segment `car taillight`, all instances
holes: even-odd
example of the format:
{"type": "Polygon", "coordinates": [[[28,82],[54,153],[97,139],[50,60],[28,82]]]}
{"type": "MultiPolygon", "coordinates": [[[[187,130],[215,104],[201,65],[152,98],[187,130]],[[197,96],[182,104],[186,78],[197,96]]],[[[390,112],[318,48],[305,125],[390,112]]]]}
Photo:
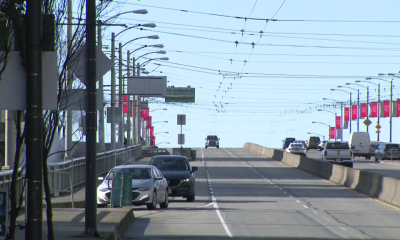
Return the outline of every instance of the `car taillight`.
{"type": "Polygon", "coordinates": [[[327,151],[325,149],[324,156],[327,156],[327,151]]]}

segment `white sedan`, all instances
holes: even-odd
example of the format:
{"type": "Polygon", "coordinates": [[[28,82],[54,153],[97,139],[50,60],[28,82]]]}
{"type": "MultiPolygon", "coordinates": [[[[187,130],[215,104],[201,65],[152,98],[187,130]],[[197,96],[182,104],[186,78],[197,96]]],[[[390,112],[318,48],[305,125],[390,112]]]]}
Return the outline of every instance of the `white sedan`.
{"type": "Polygon", "coordinates": [[[301,155],[306,156],[306,149],[303,144],[299,143],[291,143],[286,150],[286,152],[292,153],[293,154],[297,154],[301,155]]]}
{"type": "Polygon", "coordinates": [[[110,205],[112,183],[113,177],[118,174],[123,174],[123,176],[127,176],[132,179],[132,205],[146,205],[148,209],[154,209],[158,203],[161,208],[167,208],[169,200],[169,190],[167,181],[157,167],[149,165],[124,165],[120,166],[117,166],[110,170],[110,171],[105,178],[99,176],[98,180],[104,180],[97,188],[97,194],[98,198],[97,203],[99,206],[110,205]]]}

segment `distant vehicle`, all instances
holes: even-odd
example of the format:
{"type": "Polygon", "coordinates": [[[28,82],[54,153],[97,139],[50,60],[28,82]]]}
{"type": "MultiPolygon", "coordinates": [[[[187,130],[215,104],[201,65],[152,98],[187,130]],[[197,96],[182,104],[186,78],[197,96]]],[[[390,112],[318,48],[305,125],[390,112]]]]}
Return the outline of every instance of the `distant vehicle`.
{"type": "Polygon", "coordinates": [[[215,135],[209,135],[204,139],[206,140],[205,144],[205,148],[212,147],[220,148],[219,147],[219,141],[220,139],[215,135]]]}
{"type": "Polygon", "coordinates": [[[179,196],[185,198],[189,202],[193,202],[195,199],[195,173],[193,173],[199,169],[196,167],[192,167],[189,163],[188,159],[184,156],[178,155],[159,155],[151,158],[149,164],[157,167],[165,177],[167,179],[168,185],[170,191],[168,196],[179,196]]]}
{"type": "Polygon", "coordinates": [[[369,149],[370,155],[371,157],[375,156],[375,152],[376,148],[383,142],[373,141],[372,141],[371,140],[369,149]]]}
{"type": "Polygon", "coordinates": [[[306,150],[305,146],[301,143],[290,143],[287,149],[286,148],[286,152],[292,153],[293,154],[297,154],[301,155],[306,156],[306,150]]]}
{"type": "Polygon", "coordinates": [[[382,160],[388,160],[399,159],[400,161],[400,145],[395,143],[382,143],[376,148],[375,152],[375,156],[374,154],[375,161],[382,160]]]}
{"type": "Polygon", "coordinates": [[[331,162],[337,164],[343,165],[349,167],[353,167],[352,153],[349,147],[348,142],[342,141],[327,141],[324,148],[321,152],[321,160],[331,162]]]}
{"type": "Polygon", "coordinates": [[[320,143],[321,142],[319,137],[317,136],[310,136],[308,140],[307,146],[307,150],[310,149],[317,149],[317,147],[320,143]]]}
{"type": "Polygon", "coordinates": [[[289,145],[289,144],[294,142],[295,140],[295,138],[289,137],[285,138],[283,141],[282,139],[283,145],[283,149],[286,149],[289,145]]]}
{"type": "Polygon", "coordinates": [[[351,149],[353,154],[353,158],[358,156],[363,157],[365,157],[365,159],[370,159],[371,154],[370,153],[370,137],[368,132],[352,132],[349,137],[349,145],[351,149]]]}
{"type": "Polygon", "coordinates": [[[112,183],[113,177],[118,174],[129,175],[132,179],[132,205],[147,205],[147,209],[155,209],[157,204],[159,203],[161,208],[168,208],[169,197],[168,192],[168,184],[166,179],[156,167],[147,165],[120,165],[122,166],[117,166],[111,169],[105,178],[99,176],[98,180],[104,181],[97,187],[97,205],[102,206],[110,204],[112,183]]]}
{"type": "Polygon", "coordinates": [[[326,140],[322,141],[317,147],[317,150],[320,151],[323,149],[324,149],[324,147],[327,141],[326,140]]]}
{"type": "Polygon", "coordinates": [[[305,140],[295,140],[294,143],[299,143],[303,144],[303,145],[306,149],[307,145],[307,144],[305,140]]]}

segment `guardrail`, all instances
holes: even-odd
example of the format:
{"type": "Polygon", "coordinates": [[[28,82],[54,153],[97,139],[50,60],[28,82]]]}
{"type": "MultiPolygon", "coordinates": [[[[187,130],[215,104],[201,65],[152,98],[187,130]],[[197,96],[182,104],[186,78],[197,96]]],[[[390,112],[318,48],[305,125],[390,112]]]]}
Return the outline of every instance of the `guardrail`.
{"type": "MultiPolygon", "coordinates": [[[[48,164],[48,175],[50,190],[54,195],[58,195],[61,192],[69,192],[74,188],[82,184],[86,181],[86,157],[80,157],[72,160],[56,163],[48,164]]],[[[139,158],[142,156],[142,145],[135,145],[129,147],[103,152],[97,154],[97,176],[101,175],[107,172],[115,166],[126,164],[139,158]]],[[[11,185],[13,170],[0,172],[0,188],[6,189],[10,189],[11,185]]],[[[16,180],[16,185],[18,201],[23,189],[25,173],[25,169],[19,169],[20,177],[16,180]]]]}

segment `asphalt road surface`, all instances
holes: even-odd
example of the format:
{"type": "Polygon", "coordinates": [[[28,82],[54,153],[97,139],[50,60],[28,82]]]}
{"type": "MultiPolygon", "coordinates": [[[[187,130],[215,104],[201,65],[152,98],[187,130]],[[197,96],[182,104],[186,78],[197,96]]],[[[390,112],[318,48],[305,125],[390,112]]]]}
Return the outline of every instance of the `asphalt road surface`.
{"type": "MultiPolygon", "coordinates": [[[[144,206],[134,207],[136,219],[125,234],[124,239],[247,239],[296,239],[300,238],[309,239],[400,239],[400,208],[389,206],[288,166],[280,162],[261,157],[243,149],[209,149],[197,149],[197,160],[191,162],[192,166],[198,166],[200,170],[196,171],[196,201],[188,202],[181,198],[172,198],[168,209],[163,210],[159,208],[149,211],[144,206]]],[[[149,158],[139,161],[146,164],[149,158]]]]}
{"type": "MultiPolygon", "coordinates": [[[[354,169],[358,169],[371,172],[374,173],[393,178],[400,179],[400,163],[396,164],[399,166],[385,164],[381,164],[381,162],[380,161],[376,162],[375,160],[366,160],[365,158],[357,157],[354,160],[353,167],[354,169]]],[[[321,152],[317,150],[310,150],[308,151],[307,152],[307,157],[310,158],[316,159],[320,159],[320,154],[321,152]]],[[[397,162],[399,161],[395,161],[393,162],[397,162]]],[[[400,235],[399,238],[400,240],[400,235]]]]}

